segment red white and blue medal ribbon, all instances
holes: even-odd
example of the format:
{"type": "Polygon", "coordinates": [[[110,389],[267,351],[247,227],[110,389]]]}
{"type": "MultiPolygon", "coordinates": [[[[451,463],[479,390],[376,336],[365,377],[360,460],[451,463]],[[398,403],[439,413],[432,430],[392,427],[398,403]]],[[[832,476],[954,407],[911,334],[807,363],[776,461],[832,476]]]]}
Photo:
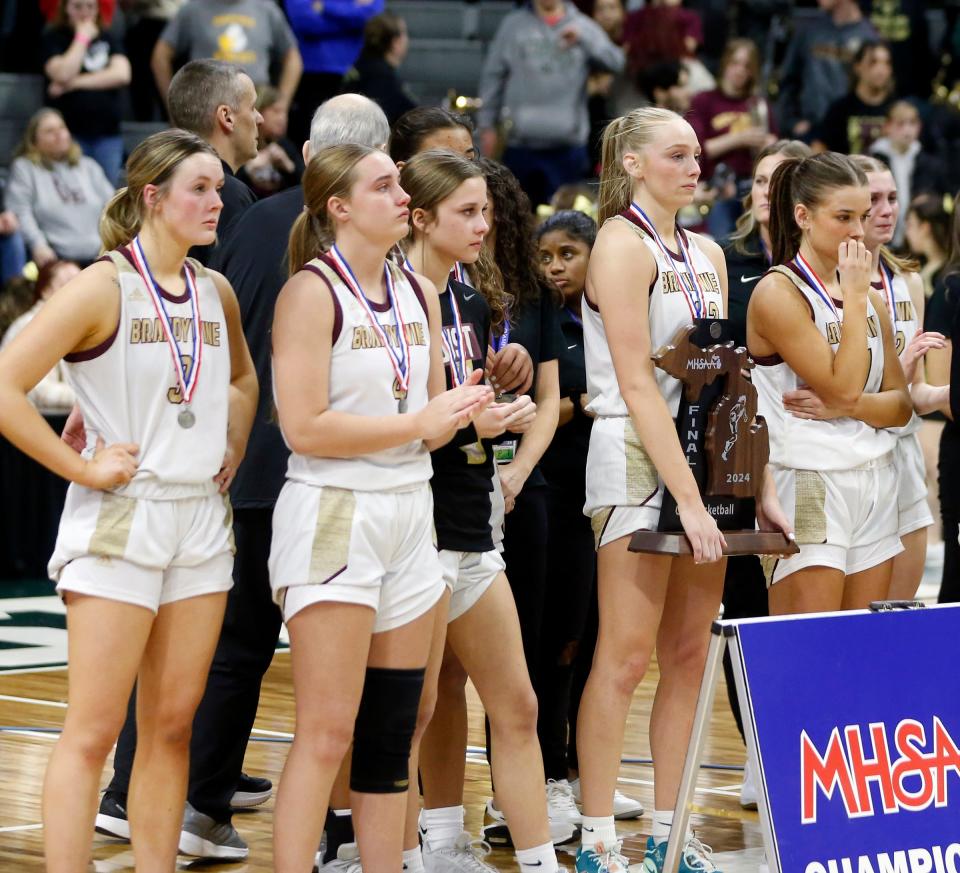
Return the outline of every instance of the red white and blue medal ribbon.
{"type": "MultiPolygon", "coordinates": [[[[692,263],[687,244],[683,233],[678,229],[676,235],[684,265],[684,273],[674,267],[671,271],[676,275],[691,314],[695,318],[701,318],[705,307],[705,296],[692,263]]],[[[629,210],[642,227],[654,240],[666,259],[667,263],[673,265],[674,260],[672,255],[647,214],[635,202],[631,202],[629,210]]]]}
{"type": "Polygon", "coordinates": [[[896,332],[896,313],[895,300],[893,288],[893,277],[892,273],[881,258],[879,266],[881,281],[884,291],[884,298],[889,308],[894,332],[896,332]]]}
{"type": "Polygon", "coordinates": [[[198,293],[192,270],[188,264],[184,264],[185,279],[191,306],[191,317],[192,321],[190,367],[188,373],[184,363],[184,357],[175,336],[172,320],[165,308],[162,296],[152,274],[138,237],[132,241],[131,250],[137,270],[144,282],[162,327],[173,361],[175,373],[183,402],[188,408],[198,384],[202,355],[202,325],[198,293]]]}
{"type": "Polygon", "coordinates": [[[509,343],[511,333],[510,316],[509,310],[506,310],[504,319],[503,330],[499,338],[491,335],[490,342],[495,351],[498,352],[509,343]]]}
{"type": "Polygon", "coordinates": [[[840,314],[832,298],[827,291],[826,287],[813,269],[799,251],[793,261],[794,265],[804,278],[807,283],[823,301],[833,313],[838,322],[842,321],[840,314]]]}
{"type": "Polygon", "coordinates": [[[329,254],[340,277],[350,289],[365,312],[375,333],[389,356],[399,389],[405,396],[409,388],[410,372],[410,346],[406,331],[406,326],[395,291],[391,272],[388,265],[384,262],[384,273],[388,299],[395,318],[398,337],[398,348],[391,344],[383,327],[375,315],[350,266],[335,244],[329,254]]]}
{"type": "MultiPolygon", "coordinates": [[[[463,284],[467,284],[464,279],[465,273],[464,269],[461,263],[458,260],[454,265],[451,271],[450,277],[463,284]]],[[[408,257],[404,255],[404,268],[409,272],[416,272],[408,257]]]]}
{"type": "Polygon", "coordinates": [[[442,343],[451,364],[453,387],[460,386],[466,379],[466,361],[462,319],[454,290],[448,284],[447,291],[454,322],[453,328],[457,346],[455,355],[445,329],[441,331],[442,343]]]}
{"type": "Polygon", "coordinates": [[[567,306],[564,308],[569,317],[582,329],[583,327],[583,321],[575,312],[571,307],[567,306]]]}

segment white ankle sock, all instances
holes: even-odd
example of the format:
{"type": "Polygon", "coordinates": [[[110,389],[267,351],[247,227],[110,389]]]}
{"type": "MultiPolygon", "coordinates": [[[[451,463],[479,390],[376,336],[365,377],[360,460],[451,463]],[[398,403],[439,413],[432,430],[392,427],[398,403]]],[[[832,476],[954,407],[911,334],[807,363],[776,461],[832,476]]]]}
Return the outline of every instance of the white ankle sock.
{"type": "Polygon", "coordinates": [[[617,840],[615,823],[612,815],[608,816],[592,817],[584,815],[581,824],[582,844],[585,849],[595,850],[598,844],[609,850],[617,840]]]}
{"type": "Polygon", "coordinates": [[[460,805],[455,807],[449,807],[421,810],[419,818],[420,830],[424,845],[429,851],[453,847],[457,839],[464,830],[464,807],[460,805]]]}
{"type": "Polygon", "coordinates": [[[424,866],[422,857],[421,848],[418,846],[412,849],[403,850],[403,868],[404,873],[424,873],[424,866]]]}
{"type": "MultiPolygon", "coordinates": [[[[653,828],[652,833],[655,842],[658,843],[668,840],[672,826],[674,814],[674,810],[658,810],[654,809],[652,815],[653,828]]],[[[688,826],[684,841],[685,843],[694,837],[688,826]]]]}
{"type": "Polygon", "coordinates": [[[521,870],[532,867],[537,868],[536,873],[556,873],[559,869],[555,848],[552,842],[548,842],[540,846],[526,849],[517,849],[515,853],[521,870]]]}

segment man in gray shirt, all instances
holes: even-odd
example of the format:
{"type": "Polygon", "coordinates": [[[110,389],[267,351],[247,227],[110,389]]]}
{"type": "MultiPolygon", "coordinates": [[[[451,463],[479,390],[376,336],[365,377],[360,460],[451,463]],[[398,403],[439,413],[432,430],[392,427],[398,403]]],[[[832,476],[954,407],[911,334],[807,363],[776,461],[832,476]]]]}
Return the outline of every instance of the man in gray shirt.
{"type": "Polygon", "coordinates": [[[271,0],[190,0],[167,25],[154,48],[151,64],[160,94],[166,97],[176,59],[182,62],[206,58],[212,58],[241,66],[256,84],[275,84],[285,104],[289,105],[298,84],[302,70],[302,61],[296,41],[281,9],[271,0]],[[270,67],[280,68],[277,83],[270,82],[270,67]]]}
{"type": "Polygon", "coordinates": [[[597,23],[564,0],[533,0],[505,16],[488,50],[480,83],[482,107],[478,115],[482,150],[490,156],[497,144],[496,124],[501,124],[507,146],[502,160],[515,174],[535,205],[546,201],[560,185],[581,180],[589,171],[586,146],[590,129],[587,105],[587,78],[594,69],[615,73],[623,71],[625,56],[597,23]]]}

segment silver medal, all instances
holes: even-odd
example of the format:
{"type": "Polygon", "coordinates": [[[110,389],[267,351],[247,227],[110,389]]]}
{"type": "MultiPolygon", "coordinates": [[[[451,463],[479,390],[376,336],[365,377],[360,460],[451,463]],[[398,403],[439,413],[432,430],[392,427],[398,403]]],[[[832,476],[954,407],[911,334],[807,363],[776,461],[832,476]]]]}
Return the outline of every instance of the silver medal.
{"type": "Polygon", "coordinates": [[[188,407],[179,412],[177,419],[179,426],[185,429],[188,429],[193,427],[196,421],[195,415],[188,407]]]}

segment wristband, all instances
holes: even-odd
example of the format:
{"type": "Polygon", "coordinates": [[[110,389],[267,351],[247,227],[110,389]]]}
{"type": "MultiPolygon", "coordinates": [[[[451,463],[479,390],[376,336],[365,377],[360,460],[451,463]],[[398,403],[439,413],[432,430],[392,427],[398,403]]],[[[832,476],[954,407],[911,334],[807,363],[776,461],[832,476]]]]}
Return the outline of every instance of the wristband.
{"type": "Polygon", "coordinates": [[[74,36],[74,41],[78,42],[85,47],[89,46],[91,41],[89,37],[83,34],[76,32],[74,36]]]}

